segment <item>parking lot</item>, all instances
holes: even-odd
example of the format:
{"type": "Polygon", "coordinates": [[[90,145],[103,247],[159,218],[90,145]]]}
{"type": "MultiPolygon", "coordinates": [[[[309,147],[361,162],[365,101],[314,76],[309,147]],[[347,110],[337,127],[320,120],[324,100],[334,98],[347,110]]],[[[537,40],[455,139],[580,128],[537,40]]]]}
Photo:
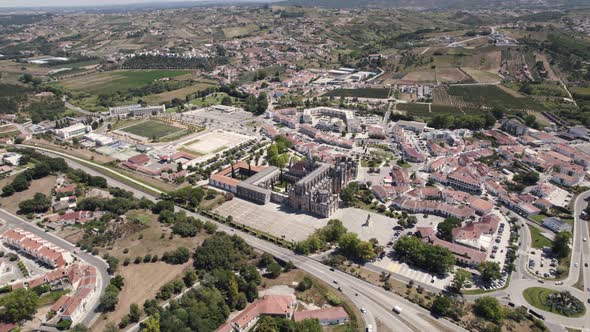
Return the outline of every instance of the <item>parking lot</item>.
{"type": "Polygon", "coordinates": [[[527,267],[531,273],[540,277],[547,278],[556,278],[556,270],[558,265],[558,261],[556,258],[552,258],[550,250],[532,249],[534,250],[529,251],[527,267]]]}

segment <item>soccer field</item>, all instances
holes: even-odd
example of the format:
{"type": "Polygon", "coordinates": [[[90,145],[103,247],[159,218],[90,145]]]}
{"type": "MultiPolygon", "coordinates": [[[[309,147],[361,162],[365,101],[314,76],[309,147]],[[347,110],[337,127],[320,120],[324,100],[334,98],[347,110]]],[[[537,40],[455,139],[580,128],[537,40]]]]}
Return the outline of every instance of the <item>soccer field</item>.
{"type": "Polygon", "coordinates": [[[130,126],[119,129],[119,130],[130,133],[136,135],[146,137],[151,139],[155,138],[156,139],[178,132],[182,131],[184,129],[175,127],[159,121],[152,120],[148,120],[130,126]]]}

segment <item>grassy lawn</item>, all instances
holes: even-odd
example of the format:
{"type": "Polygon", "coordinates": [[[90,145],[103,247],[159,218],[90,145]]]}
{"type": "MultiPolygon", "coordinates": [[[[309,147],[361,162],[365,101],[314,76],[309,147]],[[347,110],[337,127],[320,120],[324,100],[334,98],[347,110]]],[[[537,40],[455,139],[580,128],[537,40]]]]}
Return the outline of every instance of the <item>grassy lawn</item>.
{"type": "Polygon", "coordinates": [[[52,304],[56,302],[60,297],[68,293],[70,291],[68,290],[61,290],[59,291],[52,291],[48,293],[44,294],[39,298],[38,307],[39,307],[52,304]]]}
{"type": "Polygon", "coordinates": [[[548,217],[547,215],[541,214],[537,214],[539,215],[530,216],[529,218],[539,224],[542,224],[542,221],[543,219],[548,217]]]}
{"type": "MultiPolygon", "coordinates": [[[[536,308],[556,314],[566,316],[560,312],[544,304],[548,296],[558,292],[553,290],[545,288],[539,287],[532,287],[524,290],[523,294],[526,301],[530,304],[536,308]]],[[[582,303],[583,311],[573,314],[567,317],[578,317],[583,316],[585,312],[585,308],[582,303]]]]}
{"type": "Polygon", "coordinates": [[[148,120],[143,122],[142,122],[120,129],[122,131],[149,138],[157,139],[183,130],[159,121],[153,120],[148,120]]]}
{"type": "Polygon", "coordinates": [[[136,221],[142,224],[146,224],[150,222],[152,220],[152,216],[150,212],[148,212],[141,210],[131,210],[126,213],[127,218],[131,221],[136,221]]]}
{"type": "Polygon", "coordinates": [[[526,226],[528,226],[531,233],[531,239],[532,245],[534,248],[541,249],[544,247],[551,247],[552,243],[552,241],[546,237],[541,234],[541,230],[536,227],[528,225],[526,226]]]}

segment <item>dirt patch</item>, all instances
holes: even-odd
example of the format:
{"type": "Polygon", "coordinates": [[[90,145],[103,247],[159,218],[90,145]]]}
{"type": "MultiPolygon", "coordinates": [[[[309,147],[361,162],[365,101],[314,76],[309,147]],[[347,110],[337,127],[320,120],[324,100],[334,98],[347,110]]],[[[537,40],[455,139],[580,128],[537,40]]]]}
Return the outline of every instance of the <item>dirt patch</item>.
{"type": "Polygon", "coordinates": [[[119,295],[119,302],[114,312],[103,315],[92,327],[92,331],[98,332],[103,331],[108,322],[119,323],[122,317],[128,314],[130,305],[134,303],[138,304],[141,308],[145,300],[154,298],[161,286],[179,277],[187,267],[191,266],[192,262],[190,261],[182,265],[170,265],[162,262],[141,264],[132,264],[126,267],[122,265],[119,270],[124,279],[125,285],[119,295]]]}
{"type": "Polygon", "coordinates": [[[559,80],[552,68],[545,54],[538,53],[534,53],[537,61],[542,61],[546,70],[547,70],[547,78],[548,80],[557,81],[559,80]]]}
{"type": "Polygon", "coordinates": [[[93,161],[97,163],[107,163],[112,161],[115,159],[85,149],[67,148],[50,143],[44,140],[32,139],[25,143],[34,144],[38,146],[43,147],[64,153],[87,160],[93,161]]]}
{"type": "Polygon", "coordinates": [[[433,70],[424,70],[422,71],[417,71],[411,72],[405,75],[402,79],[404,81],[427,82],[434,82],[435,80],[435,71],[433,70]]]}
{"type": "MultiPolygon", "coordinates": [[[[35,180],[32,181],[30,186],[27,190],[20,192],[15,192],[12,196],[6,197],[1,197],[1,207],[6,210],[14,214],[17,212],[19,203],[25,200],[30,199],[37,193],[43,193],[49,197],[52,189],[56,183],[56,176],[48,176],[41,179],[35,180]]],[[[10,177],[0,181],[0,188],[1,188],[10,183],[11,183],[14,177],[10,177]]]]}
{"type": "Polygon", "coordinates": [[[437,67],[436,72],[436,80],[440,82],[447,83],[451,83],[469,81],[470,77],[460,70],[456,68],[444,68],[438,69],[437,67]]]}

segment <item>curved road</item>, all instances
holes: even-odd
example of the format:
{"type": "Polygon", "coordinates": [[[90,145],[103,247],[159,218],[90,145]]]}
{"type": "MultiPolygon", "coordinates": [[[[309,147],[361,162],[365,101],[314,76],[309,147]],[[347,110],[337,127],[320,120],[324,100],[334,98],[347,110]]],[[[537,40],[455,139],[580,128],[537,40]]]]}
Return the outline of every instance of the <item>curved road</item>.
{"type": "MultiPolygon", "coordinates": [[[[366,325],[372,325],[377,331],[377,320],[384,325],[382,330],[409,332],[434,331],[467,331],[445,319],[437,319],[431,316],[428,311],[388,291],[340,271],[330,271],[329,267],[309,257],[296,255],[292,251],[217,222],[202,215],[185,210],[177,207],[178,210],[184,210],[187,214],[215,223],[220,230],[230,234],[235,233],[241,237],[251,246],[261,251],[267,252],[284,261],[291,261],[299,268],[325,281],[335,288],[341,287],[343,293],[348,296],[358,308],[364,308],[368,311],[362,318],[366,325]],[[402,312],[399,316],[391,310],[395,306],[402,308],[402,312]]],[[[81,169],[92,175],[99,175],[105,177],[109,185],[119,187],[131,191],[138,197],[145,197],[154,201],[159,199],[155,196],[145,193],[129,186],[105,174],[114,174],[149,190],[153,192],[162,192],[155,188],[121,174],[111,169],[80,158],[36,146],[28,145],[28,146],[49,154],[62,157],[73,167],[81,169]],[[85,165],[90,165],[105,171],[105,173],[98,172],[85,165]]]]}
{"type": "MultiPolygon", "coordinates": [[[[590,329],[590,306],[587,301],[589,297],[588,289],[590,288],[590,272],[585,263],[590,267],[590,245],[582,240],[589,237],[588,223],[578,217],[586,206],[585,199],[590,197],[590,190],[577,196],[573,206],[574,220],[572,246],[572,257],[568,277],[562,280],[564,285],[555,285],[554,281],[546,281],[542,284],[538,282],[539,278],[528,271],[528,253],[531,249],[531,236],[527,224],[527,220],[517,215],[516,216],[521,222],[519,255],[515,263],[516,269],[512,274],[510,284],[507,289],[486,293],[485,295],[494,296],[506,302],[510,302],[530,308],[544,315],[547,325],[558,331],[563,326],[586,330],[590,329]],[[582,317],[571,318],[547,312],[533,307],[524,299],[523,291],[531,287],[542,287],[560,291],[568,291],[579,299],[585,304],[587,314],[582,317]],[[583,280],[582,290],[574,287],[580,276],[581,271],[583,280]]],[[[469,299],[477,296],[464,296],[469,299]]]]}
{"type": "MultiPolygon", "coordinates": [[[[107,263],[99,257],[93,255],[79,250],[76,256],[86,263],[95,266],[98,272],[97,278],[98,286],[97,288],[98,292],[90,301],[90,309],[81,321],[85,326],[91,326],[100,314],[96,310],[98,306],[100,296],[108,284],[110,277],[107,271],[108,267],[107,263]]],[[[32,233],[45,240],[73,253],[77,249],[75,245],[59,237],[45,231],[35,225],[20,218],[4,210],[0,209],[0,219],[4,220],[9,224],[18,228],[21,228],[32,233]]]]}

